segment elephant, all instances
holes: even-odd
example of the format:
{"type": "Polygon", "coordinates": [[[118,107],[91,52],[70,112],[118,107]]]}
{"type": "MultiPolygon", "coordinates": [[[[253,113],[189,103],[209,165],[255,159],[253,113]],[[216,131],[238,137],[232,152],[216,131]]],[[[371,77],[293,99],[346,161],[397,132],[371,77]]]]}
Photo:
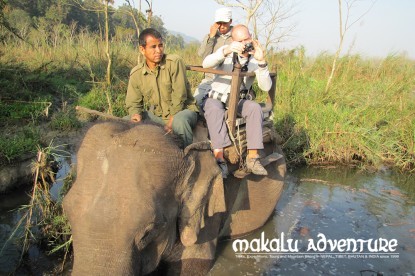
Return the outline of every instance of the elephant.
{"type": "Polygon", "coordinates": [[[208,143],[204,141],[194,143],[183,149],[178,138],[171,134],[166,135],[165,131],[157,125],[142,123],[138,124],[115,122],[104,122],[92,126],[86,133],[80,145],[77,156],[76,180],[64,199],[63,206],[71,226],[74,252],[73,275],[145,275],[149,274],[188,275],[206,275],[214,264],[217,241],[223,238],[234,238],[244,236],[263,226],[272,213],[282,192],[286,166],[283,158],[267,166],[268,177],[249,175],[242,179],[230,178],[223,180],[208,143]]]}

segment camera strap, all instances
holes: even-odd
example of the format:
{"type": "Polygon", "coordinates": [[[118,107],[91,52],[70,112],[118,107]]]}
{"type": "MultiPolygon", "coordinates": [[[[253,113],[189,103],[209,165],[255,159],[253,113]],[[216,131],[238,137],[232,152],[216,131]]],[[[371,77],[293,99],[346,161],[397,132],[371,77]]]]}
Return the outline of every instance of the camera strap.
{"type": "MultiPolygon", "coordinates": [[[[247,72],[248,70],[248,65],[251,58],[251,54],[248,54],[247,59],[241,67],[241,72],[247,72]]],[[[239,56],[238,54],[234,52],[232,57],[233,67],[232,71],[234,70],[235,66],[235,64],[241,64],[239,60],[239,56]]],[[[248,90],[245,84],[245,77],[244,77],[241,83],[242,89],[239,90],[241,91],[248,91],[248,90]]],[[[245,97],[241,95],[240,99],[241,98],[244,99],[245,97]]],[[[242,93],[245,94],[246,94],[246,92],[242,93]]]]}
{"type": "MultiPolygon", "coordinates": [[[[232,57],[233,67],[232,71],[234,71],[235,65],[236,64],[241,64],[239,60],[239,56],[238,54],[234,52],[232,57]]],[[[248,70],[248,65],[251,57],[251,53],[250,55],[249,53],[246,61],[241,67],[241,71],[243,72],[247,72],[248,70]]]]}

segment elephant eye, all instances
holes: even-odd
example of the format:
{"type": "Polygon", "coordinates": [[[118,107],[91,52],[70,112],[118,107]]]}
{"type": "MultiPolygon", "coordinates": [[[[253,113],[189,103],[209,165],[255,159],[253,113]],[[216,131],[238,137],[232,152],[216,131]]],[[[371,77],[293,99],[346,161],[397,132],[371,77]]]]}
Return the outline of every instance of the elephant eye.
{"type": "Polygon", "coordinates": [[[135,238],[135,242],[139,250],[143,249],[144,248],[148,245],[148,243],[152,241],[152,240],[156,235],[157,231],[152,222],[151,224],[146,227],[144,231],[144,234],[140,235],[140,233],[137,234],[135,238]]]}

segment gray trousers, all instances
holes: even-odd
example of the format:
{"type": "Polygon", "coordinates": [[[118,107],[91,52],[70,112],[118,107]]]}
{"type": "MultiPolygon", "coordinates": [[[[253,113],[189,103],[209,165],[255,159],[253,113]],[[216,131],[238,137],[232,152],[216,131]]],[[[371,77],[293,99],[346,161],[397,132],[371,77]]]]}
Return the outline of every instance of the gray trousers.
{"type": "MultiPolygon", "coordinates": [[[[204,105],[204,116],[206,120],[212,145],[214,149],[220,149],[231,145],[231,141],[228,134],[228,131],[224,117],[225,113],[224,105],[221,101],[211,98],[207,98],[204,105]]],[[[237,107],[238,116],[239,115],[246,120],[247,149],[263,149],[262,127],[263,115],[261,107],[258,103],[248,100],[240,100],[237,107]]]]}
{"type": "MultiPolygon", "coordinates": [[[[197,122],[197,113],[190,110],[186,109],[177,113],[174,117],[172,125],[172,129],[175,134],[181,137],[184,143],[184,147],[190,145],[193,141],[193,130],[192,130],[195,126],[197,122]]],[[[153,122],[160,124],[164,126],[165,122],[161,118],[156,116],[150,111],[146,111],[142,113],[149,118],[153,122]]]]}

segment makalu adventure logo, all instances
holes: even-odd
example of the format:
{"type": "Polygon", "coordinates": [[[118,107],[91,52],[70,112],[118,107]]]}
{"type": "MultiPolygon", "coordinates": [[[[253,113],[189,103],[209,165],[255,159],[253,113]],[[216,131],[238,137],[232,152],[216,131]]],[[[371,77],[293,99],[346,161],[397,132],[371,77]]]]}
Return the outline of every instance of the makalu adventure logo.
{"type": "Polygon", "coordinates": [[[254,238],[250,240],[246,239],[237,239],[233,241],[232,248],[237,258],[290,258],[294,258],[298,259],[303,258],[345,258],[349,259],[354,258],[384,258],[386,259],[399,258],[399,253],[396,252],[398,245],[397,239],[387,239],[383,238],[373,239],[359,239],[351,238],[333,239],[327,238],[325,234],[319,233],[316,239],[299,240],[287,238],[284,232],[280,233],[280,237],[270,239],[266,237],[263,231],[259,238],[254,238]]]}

